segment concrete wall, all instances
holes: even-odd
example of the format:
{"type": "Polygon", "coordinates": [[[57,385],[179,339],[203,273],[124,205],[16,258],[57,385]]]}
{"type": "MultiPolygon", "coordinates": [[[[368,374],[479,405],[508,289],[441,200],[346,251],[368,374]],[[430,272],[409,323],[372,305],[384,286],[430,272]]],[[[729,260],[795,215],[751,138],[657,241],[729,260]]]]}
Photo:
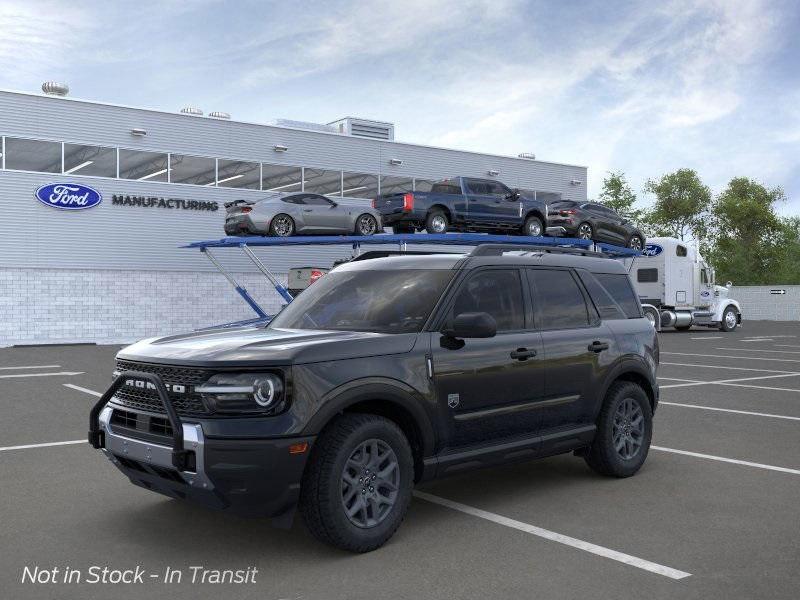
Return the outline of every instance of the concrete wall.
{"type": "Polygon", "coordinates": [[[772,286],[733,286],[730,296],[740,302],[744,320],[759,320],[796,321],[800,320],[800,285],[776,285],[772,286]],[[785,290],[786,294],[772,294],[771,290],[785,290]]]}

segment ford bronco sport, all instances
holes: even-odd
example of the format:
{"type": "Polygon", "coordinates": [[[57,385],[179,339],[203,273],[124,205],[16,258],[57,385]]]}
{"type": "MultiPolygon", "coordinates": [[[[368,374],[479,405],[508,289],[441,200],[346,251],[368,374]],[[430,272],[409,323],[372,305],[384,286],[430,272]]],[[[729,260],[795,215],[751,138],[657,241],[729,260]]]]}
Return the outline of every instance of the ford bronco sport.
{"type": "Polygon", "coordinates": [[[591,469],[608,476],[625,477],[635,474],[647,457],[658,398],[656,371],[659,355],[656,331],[643,314],[622,263],[602,256],[531,249],[514,252],[501,246],[483,245],[468,255],[446,254],[355,260],[336,268],[293,301],[267,325],[211,330],[142,341],[123,349],[116,358],[116,380],[91,411],[89,438],[133,483],[161,494],[243,514],[269,516],[289,523],[297,504],[311,532],[320,540],[357,553],[372,550],[387,542],[403,520],[416,483],[475,467],[571,452],[584,458],[591,469]]]}

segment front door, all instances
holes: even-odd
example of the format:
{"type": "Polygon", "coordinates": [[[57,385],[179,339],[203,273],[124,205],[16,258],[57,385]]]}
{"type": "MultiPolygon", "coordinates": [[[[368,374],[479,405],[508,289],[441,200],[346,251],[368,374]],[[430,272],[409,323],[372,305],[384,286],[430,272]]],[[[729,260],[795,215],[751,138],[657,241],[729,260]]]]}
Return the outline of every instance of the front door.
{"type": "Polygon", "coordinates": [[[497,321],[497,335],[492,338],[453,340],[438,333],[432,333],[431,344],[434,379],[440,411],[446,415],[450,428],[447,445],[452,448],[488,443],[500,439],[537,433],[539,425],[539,413],[535,405],[544,393],[544,371],[539,358],[542,354],[541,335],[531,328],[531,318],[527,311],[520,270],[516,268],[492,268],[478,270],[469,274],[452,295],[443,322],[443,329],[459,314],[466,312],[486,312],[497,321]]]}
{"type": "Polygon", "coordinates": [[[303,218],[309,230],[324,232],[346,231],[350,230],[347,212],[342,206],[323,196],[315,194],[310,194],[304,199],[305,205],[303,208],[303,218]]]}
{"type": "Polygon", "coordinates": [[[526,270],[532,294],[537,326],[541,331],[544,348],[542,365],[546,372],[545,391],[546,408],[542,410],[542,433],[594,423],[601,385],[617,351],[615,338],[607,326],[601,322],[594,307],[574,274],[568,269],[531,269],[526,270]]]}

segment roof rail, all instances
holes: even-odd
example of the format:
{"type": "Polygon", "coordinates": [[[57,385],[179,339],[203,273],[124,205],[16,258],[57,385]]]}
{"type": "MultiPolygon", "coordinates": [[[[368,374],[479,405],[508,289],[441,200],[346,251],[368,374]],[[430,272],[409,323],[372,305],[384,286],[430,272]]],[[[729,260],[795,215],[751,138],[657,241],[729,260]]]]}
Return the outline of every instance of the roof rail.
{"type": "Polygon", "coordinates": [[[469,256],[501,256],[504,252],[515,251],[533,253],[554,253],[596,257],[601,258],[610,258],[608,254],[587,248],[566,246],[553,246],[525,244],[504,244],[488,243],[476,246],[469,254],[469,256]]]}

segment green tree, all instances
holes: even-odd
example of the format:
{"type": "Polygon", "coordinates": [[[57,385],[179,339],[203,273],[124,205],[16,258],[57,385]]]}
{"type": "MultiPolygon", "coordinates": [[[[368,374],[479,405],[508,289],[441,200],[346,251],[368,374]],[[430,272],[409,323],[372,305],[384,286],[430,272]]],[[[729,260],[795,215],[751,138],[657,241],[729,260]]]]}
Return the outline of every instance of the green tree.
{"type": "Polygon", "coordinates": [[[644,187],[645,193],[655,194],[655,202],[651,210],[647,211],[644,216],[644,223],[650,234],[676,237],[682,240],[690,238],[701,239],[706,237],[708,230],[708,212],[712,198],[710,189],[704,185],[694,170],[684,168],[663,176],[658,180],[648,180],[644,187]]]}
{"type": "Polygon", "coordinates": [[[623,172],[619,171],[617,172],[608,172],[606,177],[603,182],[603,188],[598,198],[601,203],[621,215],[629,219],[638,220],[641,216],[642,211],[633,207],[637,199],[635,194],[632,190],[623,172]]]}
{"type": "Polygon", "coordinates": [[[789,251],[796,246],[798,237],[798,222],[790,220],[782,221],[775,212],[774,204],[785,199],[782,188],[768,188],[746,177],[738,177],[731,180],[725,190],[717,196],[711,209],[712,243],[709,259],[715,267],[720,281],[730,280],[740,285],[751,285],[780,283],[776,278],[791,277],[791,271],[796,268],[789,263],[798,257],[789,251]]]}

